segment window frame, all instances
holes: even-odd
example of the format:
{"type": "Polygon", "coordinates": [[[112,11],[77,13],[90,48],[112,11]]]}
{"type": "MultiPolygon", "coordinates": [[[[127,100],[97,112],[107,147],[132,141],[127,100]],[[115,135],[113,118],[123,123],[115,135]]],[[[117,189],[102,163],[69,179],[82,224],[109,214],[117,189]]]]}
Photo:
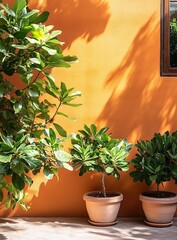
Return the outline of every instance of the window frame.
{"type": "Polygon", "coordinates": [[[161,44],[161,54],[160,58],[161,62],[160,66],[161,72],[160,70],[161,76],[177,76],[177,67],[170,67],[170,7],[169,9],[170,2],[177,2],[177,0],[161,0],[161,32],[160,36],[161,44]]]}

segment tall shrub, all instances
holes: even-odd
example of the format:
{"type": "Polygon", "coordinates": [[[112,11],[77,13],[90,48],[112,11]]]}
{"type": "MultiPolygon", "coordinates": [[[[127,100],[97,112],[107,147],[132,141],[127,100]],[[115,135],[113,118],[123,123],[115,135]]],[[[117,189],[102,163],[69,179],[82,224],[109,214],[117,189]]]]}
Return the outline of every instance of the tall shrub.
{"type": "Polygon", "coordinates": [[[0,202],[5,196],[5,208],[15,207],[18,202],[24,209],[28,209],[23,200],[26,196],[26,187],[32,185],[33,181],[33,176],[42,171],[49,180],[58,175],[58,168],[63,167],[71,169],[68,163],[71,156],[62,149],[62,144],[67,138],[66,130],[59,123],[55,122],[55,116],[69,117],[61,111],[61,106],[64,105],[75,107],[80,104],[72,103],[74,99],[81,94],[79,91],[73,93],[73,88],[67,88],[64,82],[61,82],[50,74],[50,70],[56,67],[63,67],[68,68],[72,62],[77,60],[77,56],[64,56],[61,48],[63,44],[58,37],[62,32],[59,30],[53,30],[53,26],[48,26],[44,24],[48,18],[50,12],[39,13],[39,10],[32,10],[28,8],[28,4],[26,0],[16,0],[13,7],[10,7],[6,4],[0,3],[0,117],[0,202]]]}

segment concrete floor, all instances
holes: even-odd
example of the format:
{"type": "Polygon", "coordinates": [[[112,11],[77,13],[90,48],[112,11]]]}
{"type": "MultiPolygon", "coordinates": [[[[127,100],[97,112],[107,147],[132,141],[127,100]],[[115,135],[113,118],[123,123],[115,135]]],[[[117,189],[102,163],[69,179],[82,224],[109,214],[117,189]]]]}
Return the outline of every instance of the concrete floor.
{"type": "Polygon", "coordinates": [[[113,226],[107,227],[101,227],[93,226],[89,224],[86,218],[59,218],[0,218],[0,240],[58,240],[113,240],[154,240],[177,240],[177,218],[173,220],[175,221],[171,227],[162,228],[150,227],[144,224],[143,219],[135,218],[119,218],[117,224],[113,226]]]}

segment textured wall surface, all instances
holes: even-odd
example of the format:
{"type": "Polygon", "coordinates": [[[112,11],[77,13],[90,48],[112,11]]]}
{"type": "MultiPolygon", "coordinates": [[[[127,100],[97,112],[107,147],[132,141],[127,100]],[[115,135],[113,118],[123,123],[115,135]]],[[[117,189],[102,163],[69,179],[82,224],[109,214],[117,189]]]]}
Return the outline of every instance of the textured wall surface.
{"type": "MultiPolygon", "coordinates": [[[[62,81],[82,92],[82,96],[79,100],[83,105],[77,108],[63,108],[63,111],[78,119],[75,121],[58,118],[58,122],[66,128],[69,133],[74,132],[83,127],[84,123],[88,124],[95,123],[100,127],[108,125],[114,137],[121,138],[127,138],[130,142],[135,143],[137,139],[144,139],[151,138],[155,132],[175,131],[177,123],[177,78],[160,78],[160,0],[80,0],[29,0],[30,8],[51,11],[47,24],[53,24],[54,28],[62,30],[61,40],[65,42],[64,53],[78,56],[79,62],[68,69],[53,69],[52,73],[58,82],[62,81]]],[[[71,172],[61,169],[59,182],[55,179],[48,182],[40,175],[35,178],[35,183],[29,192],[28,200],[31,207],[27,213],[17,208],[8,214],[19,216],[82,216],[86,215],[85,205],[81,197],[87,191],[100,189],[100,175],[95,173],[79,177],[77,171],[71,172]]],[[[127,172],[122,174],[119,182],[112,177],[106,178],[107,189],[122,192],[124,197],[120,212],[121,216],[142,216],[141,205],[138,198],[140,192],[150,189],[143,184],[134,183],[127,172]]],[[[172,183],[165,185],[174,192],[177,187],[172,183]]],[[[136,149],[132,149],[129,159],[133,158],[136,149]]],[[[151,189],[155,188],[154,184],[151,189]]]]}

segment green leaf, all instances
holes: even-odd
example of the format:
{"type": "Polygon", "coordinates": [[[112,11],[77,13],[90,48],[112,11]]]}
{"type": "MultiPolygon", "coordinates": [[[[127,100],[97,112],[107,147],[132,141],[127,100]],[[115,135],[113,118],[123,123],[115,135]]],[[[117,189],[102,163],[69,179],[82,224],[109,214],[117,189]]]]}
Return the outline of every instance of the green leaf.
{"type": "Polygon", "coordinates": [[[51,141],[51,142],[53,145],[56,141],[56,135],[55,131],[51,128],[49,128],[49,137],[51,141]]]}
{"type": "Polygon", "coordinates": [[[0,98],[2,98],[4,94],[4,90],[2,86],[0,86],[0,98]]]}
{"type": "Polygon", "coordinates": [[[129,167],[127,166],[119,168],[123,171],[128,171],[129,169],[129,167]]]}
{"type": "Polygon", "coordinates": [[[16,133],[15,137],[15,141],[20,143],[20,144],[26,140],[25,132],[27,132],[23,129],[22,129],[16,133]]]}
{"type": "Polygon", "coordinates": [[[2,202],[3,198],[3,192],[0,188],[0,202],[2,202]]]}
{"type": "Polygon", "coordinates": [[[106,167],[106,172],[107,174],[111,174],[114,170],[114,168],[112,167],[108,167],[110,166],[106,167]]]}
{"type": "MultiPolygon", "coordinates": [[[[45,106],[47,106],[48,108],[48,106],[52,108],[56,107],[56,104],[51,103],[46,99],[44,99],[45,106]]],[[[38,109],[40,110],[39,107],[38,109]]]]}
{"type": "Polygon", "coordinates": [[[14,10],[16,14],[19,14],[22,9],[26,6],[26,0],[16,0],[14,4],[13,10],[14,10]]]}
{"type": "Polygon", "coordinates": [[[62,61],[62,57],[61,54],[57,54],[50,56],[50,58],[48,60],[48,62],[46,62],[47,68],[60,67],[66,67],[66,68],[70,67],[70,64],[63,60],[62,61]]]}
{"type": "Polygon", "coordinates": [[[38,151],[34,149],[30,146],[29,147],[28,145],[20,149],[20,153],[31,158],[38,156],[39,156],[39,152],[38,151]]]}
{"type": "Polygon", "coordinates": [[[30,43],[35,44],[40,44],[40,41],[37,40],[33,38],[27,37],[26,38],[30,43]]]}
{"type": "Polygon", "coordinates": [[[64,162],[63,165],[64,168],[70,171],[74,170],[73,169],[73,167],[69,164],[64,162]]]}
{"type": "Polygon", "coordinates": [[[64,102],[63,105],[65,105],[73,107],[77,107],[83,105],[81,104],[75,104],[64,102]]]}
{"type": "Polygon", "coordinates": [[[0,138],[1,136],[2,141],[11,147],[13,147],[13,141],[11,137],[9,136],[7,136],[7,137],[2,134],[1,132],[0,134],[0,138]]]}
{"type": "Polygon", "coordinates": [[[24,202],[20,201],[18,203],[22,209],[26,211],[29,210],[30,207],[25,204],[24,202]]]}
{"type": "Polygon", "coordinates": [[[92,135],[90,128],[85,124],[84,123],[84,128],[90,136],[91,135],[92,135]]]}
{"type": "Polygon", "coordinates": [[[54,83],[55,82],[55,78],[50,74],[48,73],[44,73],[44,74],[50,82],[50,83],[54,83]]]}
{"type": "Polygon", "coordinates": [[[28,33],[32,30],[32,27],[31,26],[27,26],[25,27],[19,31],[18,31],[14,33],[14,37],[18,39],[24,39],[28,33]]]}
{"type": "Polygon", "coordinates": [[[12,178],[12,182],[15,188],[18,188],[16,189],[20,190],[24,189],[25,185],[25,183],[23,179],[21,179],[23,178],[18,175],[19,174],[13,173],[12,178]]]}
{"type": "Polygon", "coordinates": [[[15,113],[19,113],[21,111],[22,107],[22,103],[20,102],[16,102],[13,106],[15,113]]]}
{"type": "Polygon", "coordinates": [[[22,96],[23,95],[23,91],[21,90],[16,90],[15,93],[17,96],[22,96]]]}
{"type": "Polygon", "coordinates": [[[47,93],[55,98],[58,98],[58,96],[51,91],[47,86],[45,89],[46,93],[47,93]]]}
{"type": "Polygon", "coordinates": [[[64,56],[62,59],[67,62],[75,62],[77,59],[77,57],[75,56],[64,56]]]}
{"type": "Polygon", "coordinates": [[[93,135],[94,136],[96,136],[97,127],[93,124],[92,123],[90,127],[93,135]]]}
{"type": "Polygon", "coordinates": [[[30,187],[33,183],[33,182],[32,178],[26,175],[24,175],[24,180],[30,187]]]}
{"type": "Polygon", "coordinates": [[[44,46],[42,46],[42,50],[43,49],[50,55],[54,55],[58,52],[54,49],[52,49],[48,47],[44,46]]]}
{"type": "Polygon", "coordinates": [[[28,19],[40,11],[38,10],[32,10],[26,14],[21,18],[25,19],[28,19]]]}
{"type": "Polygon", "coordinates": [[[63,116],[72,120],[76,120],[76,118],[71,117],[66,114],[65,114],[61,112],[57,112],[57,114],[63,116]]]}
{"type": "Polygon", "coordinates": [[[7,211],[12,205],[12,203],[11,198],[7,197],[5,200],[4,206],[7,211]]]}
{"type": "Polygon", "coordinates": [[[1,27],[5,25],[6,23],[7,25],[7,20],[2,16],[0,16],[0,25],[1,27]]]}
{"type": "MultiPolygon", "coordinates": [[[[63,45],[64,43],[65,42],[60,42],[58,39],[54,38],[55,39],[51,39],[46,42],[49,43],[60,45],[63,45]]],[[[57,52],[60,53],[61,53],[61,50],[58,46],[57,52]]]]}
{"type": "Polygon", "coordinates": [[[11,69],[7,68],[9,69],[4,69],[4,71],[8,76],[12,76],[15,72],[15,69],[12,67],[11,69]]]}
{"type": "Polygon", "coordinates": [[[73,147],[75,151],[81,153],[82,155],[83,150],[81,146],[77,144],[73,144],[75,145],[73,147]]]}
{"type": "Polygon", "coordinates": [[[44,131],[42,130],[35,130],[37,131],[33,131],[33,133],[36,138],[40,138],[44,131]]]}
{"type": "Polygon", "coordinates": [[[45,128],[44,131],[45,136],[49,138],[50,137],[49,130],[50,129],[45,128]]]}
{"type": "Polygon", "coordinates": [[[41,61],[37,58],[30,58],[30,60],[32,63],[40,65],[41,63],[41,61]]]}
{"type": "Polygon", "coordinates": [[[38,88],[35,86],[31,86],[28,91],[30,96],[33,97],[39,97],[40,94],[38,88]]]}
{"type": "Polygon", "coordinates": [[[46,11],[42,13],[35,19],[34,23],[37,24],[46,22],[48,18],[50,13],[47,11],[46,11]]]}
{"type": "Polygon", "coordinates": [[[9,119],[11,115],[9,111],[8,110],[4,110],[3,113],[3,118],[7,120],[9,119]]]}
{"type": "Polygon", "coordinates": [[[62,150],[56,150],[55,152],[54,150],[54,154],[56,158],[56,159],[62,162],[67,162],[71,160],[71,155],[68,153],[62,150]]]}
{"type": "Polygon", "coordinates": [[[77,91],[71,94],[69,95],[72,97],[81,96],[81,92],[79,91],[77,91]]]}
{"type": "Polygon", "coordinates": [[[48,40],[52,39],[61,34],[61,30],[56,30],[52,32],[48,38],[48,40]]]}
{"type": "Polygon", "coordinates": [[[4,143],[2,143],[0,144],[2,152],[4,153],[8,152],[12,150],[12,147],[4,143]]]}
{"type": "Polygon", "coordinates": [[[26,45],[22,45],[12,44],[11,46],[18,49],[27,49],[27,46],[26,45]]]}
{"type": "Polygon", "coordinates": [[[120,179],[120,175],[118,171],[116,170],[118,169],[114,169],[113,173],[111,174],[113,174],[115,178],[119,180],[120,179]]]}
{"type": "Polygon", "coordinates": [[[53,123],[53,124],[57,131],[60,135],[60,136],[65,137],[67,136],[67,132],[59,125],[55,123],[53,123]]]}
{"type": "Polygon", "coordinates": [[[42,167],[42,165],[40,161],[38,160],[37,160],[30,158],[26,158],[25,156],[24,161],[29,165],[30,169],[37,169],[42,167]]]}
{"type": "Polygon", "coordinates": [[[46,113],[43,113],[38,115],[35,117],[42,119],[49,120],[50,119],[50,115],[46,113]]]}
{"type": "Polygon", "coordinates": [[[66,86],[64,82],[61,82],[61,83],[60,87],[63,93],[67,91],[67,90],[66,86]]]}
{"type": "Polygon", "coordinates": [[[54,174],[51,169],[47,166],[44,166],[44,171],[43,172],[46,178],[51,180],[53,178],[54,174]]]}
{"type": "Polygon", "coordinates": [[[12,160],[12,164],[11,167],[12,165],[11,169],[16,173],[21,174],[25,171],[26,167],[23,162],[23,159],[21,158],[16,157],[16,158],[12,160]]]}
{"type": "Polygon", "coordinates": [[[3,154],[5,153],[0,153],[0,162],[6,163],[11,161],[12,157],[11,153],[10,155],[3,154]]]}
{"type": "Polygon", "coordinates": [[[8,7],[3,4],[0,3],[0,7],[3,9],[4,9],[5,12],[9,15],[13,17],[15,17],[16,16],[14,11],[8,7]]]}
{"type": "MultiPolygon", "coordinates": [[[[106,132],[108,131],[109,127],[103,127],[105,128],[101,128],[98,132],[98,133],[96,134],[101,135],[106,132]]],[[[115,141],[115,139],[111,140],[114,141],[115,141]]],[[[117,143],[117,140],[116,141],[117,143]]]]}

